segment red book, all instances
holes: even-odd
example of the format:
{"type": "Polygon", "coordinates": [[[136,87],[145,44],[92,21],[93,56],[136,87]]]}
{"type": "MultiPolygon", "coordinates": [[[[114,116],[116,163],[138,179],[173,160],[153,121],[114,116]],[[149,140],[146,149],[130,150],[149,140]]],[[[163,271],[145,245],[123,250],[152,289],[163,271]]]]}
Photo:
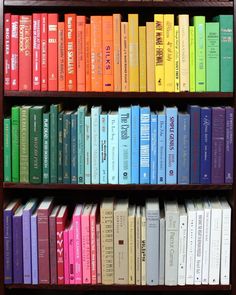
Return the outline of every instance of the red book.
{"type": "Polygon", "coordinates": [[[20,72],[19,79],[19,90],[26,90],[31,91],[32,89],[32,36],[32,16],[28,15],[20,15],[19,20],[19,74],[20,72]]]}
{"type": "Polygon", "coordinates": [[[48,18],[47,13],[42,13],[41,16],[41,59],[41,91],[47,91],[48,89],[48,62],[47,58],[48,52],[48,37],[47,39],[48,33],[48,18]]]}
{"type": "Polygon", "coordinates": [[[19,66],[18,62],[19,56],[19,16],[17,15],[11,15],[11,58],[11,79],[10,77],[11,85],[11,90],[15,90],[15,91],[19,90],[19,66]]]}
{"type": "Polygon", "coordinates": [[[58,87],[58,72],[57,61],[58,57],[57,57],[58,37],[58,14],[48,14],[48,90],[51,91],[57,91],[58,87]]]}
{"type": "Polygon", "coordinates": [[[41,87],[41,79],[40,81],[41,70],[40,68],[41,64],[40,59],[41,55],[40,50],[41,52],[40,39],[40,33],[41,25],[40,27],[41,19],[41,14],[39,13],[34,13],[33,16],[33,64],[33,90],[37,90],[40,91],[41,87]]]}
{"type": "Polygon", "coordinates": [[[10,90],[11,86],[11,67],[10,52],[11,30],[11,15],[10,13],[6,13],[4,16],[4,90],[10,90]]]}
{"type": "Polygon", "coordinates": [[[56,221],[57,241],[57,281],[58,285],[62,285],[65,283],[64,274],[64,240],[63,233],[65,229],[66,222],[68,213],[68,209],[67,206],[62,206],[57,216],[56,221]]]}
{"type": "Polygon", "coordinates": [[[86,92],[91,91],[91,26],[90,24],[86,24],[86,30],[85,43],[85,47],[86,65],[86,92]]]}
{"type": "Polygon", "coordinates": [[[64,26],[64,22],[59,22],[58,25],[58,90],[61,91],[65,91],[65,49],[64,26]]]}
{"type": "Polygon", "coordinates": [[[53,206],[53,198],[49,197],[46,197],[41,203],[37,210],[38,222],[38,270],[39,284],[50,284],[50,267],[49,242],[49,217],[51,213],[53,206]]]}
{"type": "Polygon", "coordinates": [[[77,16],[77,91],[83,91],[83,93],[86,89],[85,67],[86,66],[85,55],[85,34],[86,28],[85,30],[86,22],[86,17],[84,16],[77,16]]]}

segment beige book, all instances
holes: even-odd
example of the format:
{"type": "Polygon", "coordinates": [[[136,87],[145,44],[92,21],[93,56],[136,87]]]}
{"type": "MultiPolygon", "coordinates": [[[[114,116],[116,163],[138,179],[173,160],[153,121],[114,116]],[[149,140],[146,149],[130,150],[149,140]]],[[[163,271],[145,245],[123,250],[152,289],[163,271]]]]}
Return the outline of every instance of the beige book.
{"type": "Polygon", "coordinates": [[[136,207],[137,206],[133,205],[129,207],[128,226],[128,238],[129,246],[128,244],[129,256],[129,276],[128,274],[129,279],[129,281],[128,279],[130,285],[135,284],[135,241],[135,229],[136,211],[136,207]]]}
{"type": "Polygon", "coordinates": [[[102,202],[100,206],[100,210],[101,230],[101,252],[102,274],[102,284],[114,284],[114,257],[113,252],[114,254],[113,241],[113,212],[114,202],[113,198],[105,198],[102,202]]]}
{"type": "Polygon", "coordinates": [[[121,91],[121,14],[113,14],[113,34],[114,54],[114,91],[118,92],[121,91]]]}
{"type": "Polygon", "coordinates": [[[147,208],[143,207],[141,209],[141,285],[146,285],[146,209],[147,208]]]}
{"type": "Polygon", "coordinates": [[[128,199],[121,199],[117,201],[114,210],[114,280],[115,284],[128,284],[128,199]]]}
{"type": "Polygon", "coordinates": [[[129,90],[129,60],[128,35],[128,22],[122,22],[121,25],[121,72],[122,88],[122,92],[128,92],[129,90]]]}
{"type": "Polygon", "coordinates": [[[139,68],[140,66],[139,71],[140,88],[140,92],[146,92],[147,77],[146,76],[146,26],[139,26],[139,68]]]}
{"type": "Polygon", "coordinates": [[[155,52],[154,33],[154,22],[146,22],[146,42],[147,66],[147,91],[150,92],[154,92],[156,91],[155,86],[155,52]]]}
{"type": "Polygon", "coordinates": [[[136,285],[141,285],[141,210],[140,206],[137,206],[136,215],[136,242],[135,240],[136,248],[136,285]]]}

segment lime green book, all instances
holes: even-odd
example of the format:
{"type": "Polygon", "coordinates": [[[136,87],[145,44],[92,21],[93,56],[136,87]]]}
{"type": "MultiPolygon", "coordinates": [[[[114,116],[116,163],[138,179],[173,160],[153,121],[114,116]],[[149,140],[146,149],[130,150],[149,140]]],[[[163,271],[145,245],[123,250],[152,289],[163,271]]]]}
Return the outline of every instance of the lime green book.
{"type": "Polygon", "coordinates": [[[19,168],[20,162],[19,163],[20,153],[20,108],[19,106],[15,106],[11,108],[12,130],[11,134],[12,138],[12,182],[19,182],[20,180],[19,168]]]}
{"type": "Polygon", "coordinates": [[[11,143],[11,119],[9,118],[4,118],[4,181],[7,182],[11,182],[11,143]]]}
{"type": "Polygon", "coordinates": [[[214,92],[215,91],[220,91],[219,70],[219,23],[215,22],[210,22],[212,23],[206,23],[206,90],[214,92]]]}
{"type": "Polygon", "coordinates": [[[195,84],[196,80],[195,82],[195,35],[194,26],[190,26],[189,28],[189,32],[190,52],[189,56],[190,58],[190,92],[195,92],[196,89],[195,84]]]}
{"type": "Polygon", "coordinates": [[[195,82],[196,88],[196,92],[202,92],[206,91],[206,64],[205,43],[205,16],[194,16],[193,19],[195,35],[195,58],[196,78],[195,76],[196,84],[195,82]]]}

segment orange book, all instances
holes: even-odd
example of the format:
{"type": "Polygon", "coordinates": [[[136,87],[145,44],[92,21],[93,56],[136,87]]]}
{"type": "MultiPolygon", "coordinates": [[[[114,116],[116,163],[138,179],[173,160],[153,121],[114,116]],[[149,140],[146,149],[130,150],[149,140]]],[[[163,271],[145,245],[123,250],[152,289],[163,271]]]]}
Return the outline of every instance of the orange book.
{"type": "Polygon", "coordinates": [[[65,54],[66,60],[65,64],[66,80],[66,85],[65,87],[66,91],[76,91],[76,86],[77,82],[76,75],[76,14],[65,14],[65,54]]]}
{"type": "Polygon", "coordinates": [[[83,91],[83,93],[86,89],[85,67],[85,33],[86,17],[84,16],[77,16],[77,91],[83,91]]]}
{"type": "Polygon", "coordinates": [[[58,56],[57,58],[58,38],[58,14],[49,13],[48,16],[48,49],[47,47],[48,53],[48,91],[57,91],[58,81],[57,82],[58,76],[58,70],[57,66],[58,66],[57,62],[58,56]]]}
{"type": "Polygon", "coordinates": [[[113,67],[113,26],[112,28],[113,21],[113,17],[111,16],[103,16],[102,19],[102,30],[103,50],[103,91],[114,91],[114,86],[113,67]]]}
{"type": "Polygon", "coordinates": [[[58,90],[61,91],[65,91],[65,54],[64,41],[65,43],[64,36],[64,22],[59,22],[58,25],[58,90]]]}
{"type": "Polygon", "coordinates": [[[122,88],[121,73],[121,15],[119,14],[113,14],[113,30],[114,50],[114,90],[119,92],[122,88]]]}
{"type": "Polygon", "coordinates": [[[85,29],[86,29],[85,40],[85,48],[86,66],[86,92],[91,91],[91,28],[90,24],[86,24],[85,29]]]}
{"type": "Polygon", "coordinates": [[[102,92],[103,88],[102,77],[103,79],[102,64],[102,17],[100,16],[91,16],[91,90],[94,91],[98,92],[102,92]]]}

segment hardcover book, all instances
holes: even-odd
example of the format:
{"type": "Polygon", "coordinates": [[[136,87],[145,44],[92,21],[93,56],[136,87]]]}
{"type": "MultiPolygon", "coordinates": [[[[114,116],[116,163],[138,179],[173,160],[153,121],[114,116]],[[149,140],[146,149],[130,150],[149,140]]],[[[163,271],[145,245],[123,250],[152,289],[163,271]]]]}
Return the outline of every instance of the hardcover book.
{"type": "Polygon", "coordinates": [[[47,64],[48,70],[48,76],[47,74],[48,82],[48,91],[57,91],[58,89],[58,66],[57,62],[58,58],[57,52],[58,44],[58,14],[54,13],[49,13],[48,16],[48,21],[47,19],[48,25],[47,44],[48,66],[47,64]]]}
{"type": "Polygon", "coordinates": [[[150,107],[140,107],[140,183],[143,184],[149,184],[150,182],[150,149],[151,145],[150,134],[150,107]]]}
{"type": "MultiPolygon", "coordinates": [[[[10,79],[11,87],[10,85],[11,90],[19,90],[19,15],[11,15],[11,27],[10,36],[11,40],[10,49],[10,79]]],[[[7,32],[8,30],[8,24],[6,20],[5,25],[5,52],[7,53],[9,49],[8,39],[9,35],[7,32]]],[[[5,59],[6,65],[5,64],[6,70],[8,66],[7,59],[5,59]]],[[[9,75],[8,72],[5,72],[5,77],[9,75]]]]}
{"type": "Polygon", "coordinates": [[[140,153],[140,109],[139,105],[133,105],[135,106],[131,106],[131,182],[135,184],[139,184],[139,173],[140,153]]]}
{"type": "Polygon", "coordinates": [[[12,225],[12,231],[13,251],[13,257],[12,255],[13,261],[13,280],[14,284],[22,284],[24,279],[23,278],[24,273],[23,270],[23,237],[22,224],[22,220],[23,210],[24,206],[21,205],[16,211],[14,215],[13,214],[12,225]]]}

